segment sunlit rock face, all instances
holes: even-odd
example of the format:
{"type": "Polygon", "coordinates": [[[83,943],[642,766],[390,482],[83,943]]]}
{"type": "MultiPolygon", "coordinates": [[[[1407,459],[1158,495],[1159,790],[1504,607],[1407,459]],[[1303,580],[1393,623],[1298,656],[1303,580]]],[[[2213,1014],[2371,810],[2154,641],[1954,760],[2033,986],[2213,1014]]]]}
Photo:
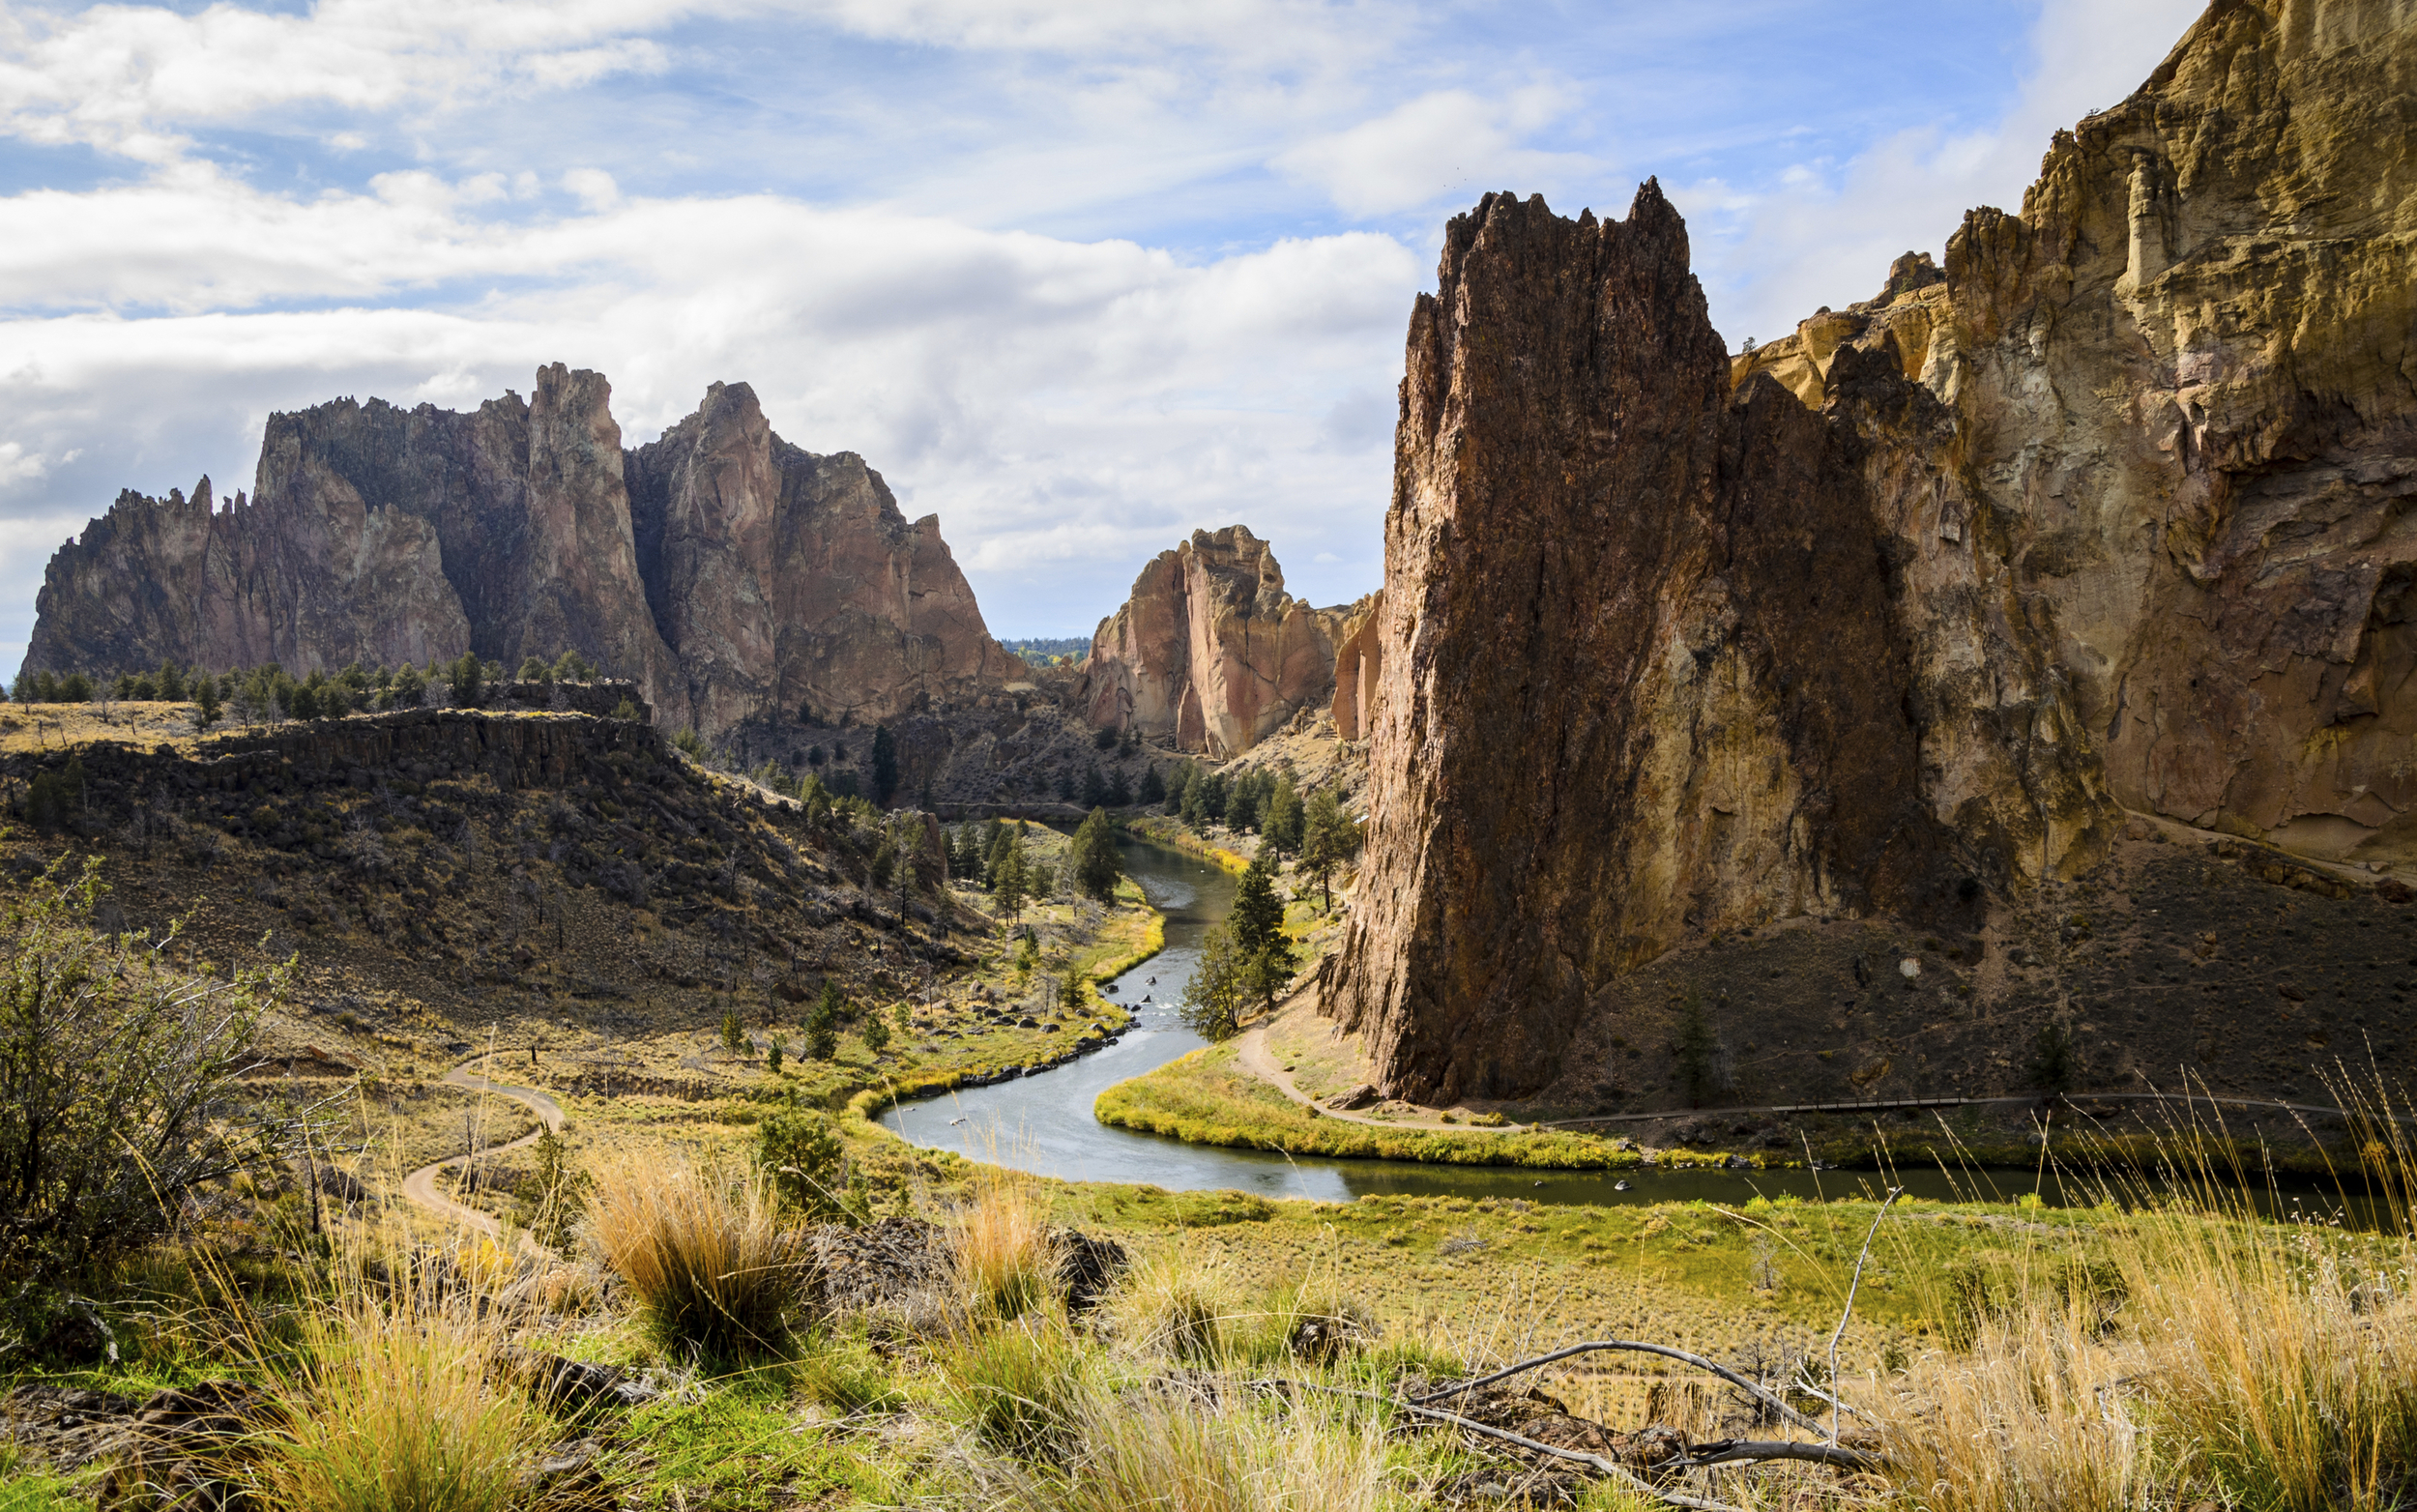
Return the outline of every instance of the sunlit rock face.
{"type": "Polygon", "coordinates": [[[508,665],[570,650],[637,683],[663,722],[716,734],[745,717],[800,713],[870,720],[1006,685],[1027,674],[989,635],[933,516],[908,523],[882,479],[853,453],[817,456],[779,440],[745,384],[713,385],[701,409],[648,446],[625,450],[603,376],[558,363],[539,370],[530,398],[510,393],[468,413],[344,399],[269,420],[253,492],[220,508],[207,482],[160,501],[129,492],[51,560],[26,666],[108,671],[155,665],[164,657],[216,669],[276,660],[293,671],[451,658],[469,649],[508,665]]]}
{"type": "Polygon", "coordinates": [[[1303,706],[1326,702],[1334,674],[1334,638],[1348,611],[1316,609],[1285,592],[1282,571],[1268,544],[1238,524],[1195,536],[1148,564],[1136,580],[1126,602],[1097,628],[1077,696],[1085,715],[1096,728],[1132,729],[1183,749],[1220,756],[1238,755],[1292,718],[1303,706]]]}
{"type": "Polygon", "coordinates": [[[2416,859],[2417,528],[2400,525],[2417,489],[2412,97],[2417,14],[2387,3],[2217,4],[2135,96],[2056,137],[2020,214],[1972,211],[1937,266],[1901,258],[1878,296],[1734,360],[1706,323],[1678,218],[1649,184],[1624,221],[1562,220],[1537,201],[1492,196],[1448,230],[1437,288],[1412,315],[1373,691],[1354,700],[1370,744],[1375,819],[1351,939],[1327,974],[1327,1010],[1371,1032],[1394,1089],[1425,1094],[1510,1093],[1542,1086],[1606,983],[1694,940],[1788,916],[1902,918],[1943,933],[1971,927],[1990,901],[2096,866],[2137,810],[2332,859],[2416,859]]]}

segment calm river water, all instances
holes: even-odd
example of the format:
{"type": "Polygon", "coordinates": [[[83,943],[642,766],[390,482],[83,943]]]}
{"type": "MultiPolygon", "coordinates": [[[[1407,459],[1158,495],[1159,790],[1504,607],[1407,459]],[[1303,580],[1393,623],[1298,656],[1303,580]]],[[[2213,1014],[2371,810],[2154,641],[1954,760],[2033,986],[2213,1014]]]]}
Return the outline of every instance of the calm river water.
{"type": "MultiPolygon", "coordinates": [[[[1093,1101],[1107,1087],[1163,1064],[1206,1043],[1179,1023],[1173,1007],[1197,959],[1197,943],[1231,908],[1235,880],[1219,868],[1163,845],[1120,834],[1123,865],[1165,916],[1165,950],[1114,982],[1118,999],[1140,1012],[1121,1042],[1044,1073],[891,1107],[880,1121],[911,1142],[1066,1179],[1147,1183],[1173,1190],[1234,1189],[1267,1197],[1347,1202],[1368,1194],[1491,1196],[1556,1204],[1619,1205],[1694,1200],[1737,1204],[1754,1197],[1852,1198],[1882,1189],[1887,1181],[1872,1172],[1731,1171],[1543,1172],[1505,1167],[1448,1167],[1402,1162],[1304,1157],[1209,1147],[1107,1126],[1092,1117],[1093,1101]]],[[[2007,1201],[2037,1188],[2052,1205],[2069,1197],[2052,1174],[2044,1186],[2029,1170],[1987,1168],[1950,1173],[1934,1169],[1897,1172],[1909,1196],[1939,1200],[2007,1201]]],[[[2074,1189],[2071,1202],[2095,1198],[2074,1189]]]]}

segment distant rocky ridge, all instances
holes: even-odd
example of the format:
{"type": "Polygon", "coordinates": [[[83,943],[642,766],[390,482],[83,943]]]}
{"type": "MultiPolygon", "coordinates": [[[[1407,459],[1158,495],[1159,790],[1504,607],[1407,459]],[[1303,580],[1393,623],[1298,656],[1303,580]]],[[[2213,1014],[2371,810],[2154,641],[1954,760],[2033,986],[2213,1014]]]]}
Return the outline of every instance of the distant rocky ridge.
{"type": "MultiPolygon", "coordinates": [[[[1733,362],[1707,319],[1679,218],[1650,183],[1618,223],[1493,194],[1447,229],[1437,289],[1412,316],[1383,596],[1349,712],[1369,737],[1374,825],[1349,941],[1326,972],[1326,1009],[1370,1035],[1390,1090],[1430,1097],[1563,1090],[1616,1045],[1616,985],[1670,952],[1790,919],[1877,922],[1843,982],[1804,955],[1805,997],[1826,1013],[1856,1001],[1892,928],[1995,964],[2019,902],[2101,866],[2123,840],[2129,812],[2258,840],[2301,857],[2392,867],[2417,860],[2417,534],[2403,526],[2417,498],[2417,157],[2409,153],[2417,16],[2379,0],[2218,0],[2137,94],[2056,136],[2020,215],[1972,211],[1939,267],[1903,258],[1879,297],[1733,362]]],[[[2020,1086],[2020,1045],[2081,1008],[1994,965],[1934,1016],[1985,1018],[2010,1045],[1975,1051],[1970,1076],[2020,1086]]],[[[1796,972],[1782,939],[1766,975],[1796,972]]],[[[1915,1074],[1905,1053],[1873,1076],[1915,1074]]]]}
{"type": "Polygon", "coordinates": [[[932,515],[908,523],[881,477],[854,453],[811,454],[773,435],[749,386],[713,384],[699,411],[642,448],[624,449],[603,375],[556,363],[539,370],[529,400],[510,392],[469,413],[343,399],[269,420],[252,495],[221,508],[208,481],[160,501],[129,491],[49,564],[26,669],[131,669],[168,659],[217,668],[278,661],[292,671],[455,657],[467,650],[508,665],[570,649],[638,684],[664,722],[715,735],[748,718],[866,722],[1026,683],[1028,669],[994,641],[932,515]]]}
{"type": "Polygon", "coordinates": [[[1270,546],[1240,525],[1202,532],[1152,560],[1135,580],[1127,601],[1099,625],[1074,699],[1094,728],[1128,730],[1184,750],[1223,757],[1238,755],[1282,725],[1305,706],[1325,703],[1333,683],[1335,636],[1350,616],[1348,609],[1318,609],[1290,596],[1270,546]]]}

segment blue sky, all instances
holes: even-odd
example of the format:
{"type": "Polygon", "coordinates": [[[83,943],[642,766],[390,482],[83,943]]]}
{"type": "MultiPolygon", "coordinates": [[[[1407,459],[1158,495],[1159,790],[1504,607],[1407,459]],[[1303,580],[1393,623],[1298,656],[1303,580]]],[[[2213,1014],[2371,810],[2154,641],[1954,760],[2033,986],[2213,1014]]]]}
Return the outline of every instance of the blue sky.
{"type": "Polygon", "coordinates": [[[688,414],[712,381],[751,381],[779,433],[809,450],[862,452],[915,515],[935,511],[999,634],[1087,634],[1149,558],[1193,529],[1241,521],[1273,542],[1293,590],[1324,604],[1378,586],[1394,399],[1411,297],[1430,285],[1443,220],[1497,188],[1616,215],[1653,175],[1687,215],[1715,323],[1732,342],[1781,335],[1814,308],[1870,296],[1897,251],[1938,248],[1970,204],[2017,205],[2053,130],[2131,91],[2199,14],[2196,0],[1329,4],[1266,0],[598,0],[590,4],[322,0],[317,4],[0,8],[0,668],[20,659],[44,561],[122,488],[248,487],[265,416],[342,394],[468,407],[559,359],[606,372],[629,445],[688,414]]]}

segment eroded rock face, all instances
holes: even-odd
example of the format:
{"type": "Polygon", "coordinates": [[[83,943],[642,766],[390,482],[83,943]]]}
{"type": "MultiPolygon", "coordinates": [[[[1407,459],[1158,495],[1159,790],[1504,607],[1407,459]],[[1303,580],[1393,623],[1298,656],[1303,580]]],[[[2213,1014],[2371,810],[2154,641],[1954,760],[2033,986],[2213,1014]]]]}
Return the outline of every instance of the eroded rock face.
{"type": "Polygon", "coordinates": [[[2135,97],[2058,136],[2020,217],[1976,210],[1950,242],[1943,270],[1901,258],[1882,295],[1732,363],[1704,319],[1677,218],[1649,184],[1625,222],[1602,224],[1495,196],[1449,229],[1437,291],[1412,315],[1370,732],[1374,822],[1356,918],[1326,978],[1328,1010],[1372,1034],[1391,1089],[1429,1096],[1521,1092],[1549,1083],[1572,1029],[1623,973],[1720,931],[1793,916],[1898,918],[1953,937],[1997,898],[2098,865],[2130,807],[2333,858],[2413,860],[2417,669],[2417,537],[2397,525],[2417,494],[2417,305],[2409,266],[2417,164],[2406,152],[2417,21],[2403,6],[2332,0],[2215,6],[2135,97]]]}
{"type": "Polygon", "coordinates": [[[1303,705],[1326,700],[1334,671],[1334,636],[1349,611],[1317,609],[1289,596],[1271,548],[1241,525],[1203,532],[1155,559],[1137,577],[1127,602],[1098,626],[1076,698],[1090,723],[1101,728],[1131,729],[1189,750],[1231,757],[1284,724],[1303,705]]]}
{"type": "Polygon", "coordinates": [[[1384,597],[1382,590],[1352,604],[1338,632],[1334,675],[1334,692],[1330,708],[1338,738],[1348,741],[1362,740],[1373,721],[1377,689],[1382,669],[1382,641],[1378,631],[1384,597]]]}
{"type": "Polygon", "coordinates": [[[820,457],[778,440],[747,385],[713,385],[698,412],[642,449],[625,451],[602,375],[554,364],[539,370],[529,401],[510,393],[469,414],[342,400],[269,421],[253,497],[218,509],[206,479],[190,498],[128,494],[50,563],[27,668],[121,670],[175,659],[215,669],[276,660],[293,671],[455,657],[468,649],[508,665],[571,649],[638,684],[664,722],[717,734],[743,719],[811,710],[823,717],[886,718],[925,702],[999,687],[1027,675],[989,634],[932,515],[910,525],[880,477],[851,452],[820,457]]]}

